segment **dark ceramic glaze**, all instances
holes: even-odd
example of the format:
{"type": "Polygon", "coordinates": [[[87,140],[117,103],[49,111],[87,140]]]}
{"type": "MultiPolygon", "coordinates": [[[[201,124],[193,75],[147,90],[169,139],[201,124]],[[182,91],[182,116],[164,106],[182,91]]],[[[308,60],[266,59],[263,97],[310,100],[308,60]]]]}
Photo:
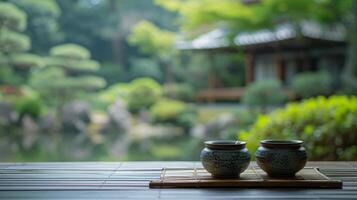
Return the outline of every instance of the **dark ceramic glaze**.
{"type": "Polygon", "coordinates": [[[295,176],[296,172],[300,171],[305,165],[307,160],[307,156],[305,148],[302,145],[304,141],[296,140],[261,140],[261,145],[256,152],[256,160],[259,167],[263,169],[269,176],[276,177],[290,177],[295,176]]]}
{"type": "Polygon", "coordinates": [[[212,174],[213,177],[222,178],[234,178],[239,177],[240,173],[247,169],[250,162],[250,156],[248,151],[245,146],[246,142],[236,141],[207,141],[204,148],[201,153],[201,160],[204,167],[208,172],[212,174]]]}

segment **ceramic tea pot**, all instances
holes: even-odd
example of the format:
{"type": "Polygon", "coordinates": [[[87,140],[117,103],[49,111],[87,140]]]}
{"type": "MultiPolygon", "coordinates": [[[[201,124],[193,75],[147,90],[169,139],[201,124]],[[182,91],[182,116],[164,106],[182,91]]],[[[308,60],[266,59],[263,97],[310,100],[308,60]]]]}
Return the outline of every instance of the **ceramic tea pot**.
{"type": "Polygon", "coordinates": [[[246,170],[250,162],[250,156],[248,151],[245,146],[246,142],[238,141],[222,140],[224,141],[209,141],[205,142],[205,147],[201,153],[201,160],[204,167],[208,172],[212,174],[213,177],[218,178],[237,178],[245,170],[246,170]]]}
{"type": "Polygon", "coordinates": [[[256,152],[256,160],[259,167],[265,171],[269,176],[274,177],[290,177],[295,176],[295,174],[305,166],[307,159],[306,149],[302,145],[304,141],[296,140],[261,140],[261,145],[256,152]]]}

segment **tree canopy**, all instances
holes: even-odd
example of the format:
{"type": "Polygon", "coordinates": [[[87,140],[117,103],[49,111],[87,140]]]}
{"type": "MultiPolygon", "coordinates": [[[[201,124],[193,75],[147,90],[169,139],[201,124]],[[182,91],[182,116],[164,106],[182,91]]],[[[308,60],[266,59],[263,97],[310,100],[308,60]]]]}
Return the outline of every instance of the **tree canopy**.
{"type": "Polygon", "coordinates": [[[6,28],[19,31],[23,31],[26,27],[26,23],[27,17],[26,13],[24,12],[14,5],[10,3],[0,2],[0,25],[1,29],[6,28]]]}
{"type": "Polygon", "coordinates": [[[51,102],[56,102],[60,105],[76,97],[80,93],[86,91],[91,91],[102,88],[106,85],[104,78],[88,74],[88,72],[99,70],[99,63],[93,60],[90,60],[90,52],[82,46],[75,44],[63,44],[51,48],[50,55],[46,60],[46,67],[33,74],[30,80],[30,84],[41,93],[43,97],[51,102]]]}
{"type": "Polygon", "coordinates": [[[1,66],[0,75],[0,82],[6,84],[17,85],[25,82],[29,73],[29,69],[32,67],[37,67],[42,66],[42,58],[39,56],[31,54],[25,52],[29,50],[31,46],[30,39],[27,35],[21,33],[26,30],[27,24],[27,17],[26,13],[19,8],[13,4],[4,2],[0,2],[0,62],[1,66]],[[15,73],[16,69],[20,73],[15,73]]]}
{"type": "Polygon", "coordinates": [[[31,51],[35,53],[46,54],[49,48],[53,45],[61,40],[63,36],[59,28],[59,18],[61,14],[61,11],[56,1],[57,0],[40,0],[42,1],[34,0],[10,0],[10,2],[17,6],[24,11],[25,11],[28,17],[28,26],[25,32],[31,39],[33,44],[31,51]]]}
{"type": "Polygon", "coordinates": [[[351,4],[351,0],[342,1],[330,0],[301,0],[297,1],[271,0],[257,1],[252,3],[248,3],[244,1],[226,0],[217,1],[213,0],[192,0],[194,1],[178,0],[169,1],[163,0],[156,0],[157,4],[162,6],[169,10],[178,12],[181,17],[179,21],[183,29],[184,30],[209,27],[220,25],[225,25],[240,30],[254,29],[256,28],[269,27],[275,23],[284,22],[295,22],[303,19],[316,20],[327,22],[333,22],[345,20],[349,12],[349,8],[351,4]]]}
{"type": "Polygon", "coordinates": [[[128,38],[129,43],[133,45],[137,46],[142,53],[152,55],[156,55],[159,57],[165,57],[172,50],[175,38],[175,33],[166,30],[162,30],[149,21],[141,21],[133,27],[132,34],[128,38]]]}

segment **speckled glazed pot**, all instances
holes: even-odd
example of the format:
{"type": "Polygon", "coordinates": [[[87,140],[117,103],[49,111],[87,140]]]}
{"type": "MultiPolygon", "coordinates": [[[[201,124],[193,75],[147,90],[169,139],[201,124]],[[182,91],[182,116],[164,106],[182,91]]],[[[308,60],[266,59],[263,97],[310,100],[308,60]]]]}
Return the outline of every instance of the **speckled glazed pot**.
{"type": "Polygon", "coordinates": [[[212,174],[213,177],[218,178],[236,178],[245,170],[246,170],[250,162],[250,156],[248,151],[245,145],[247,143],[240,141],[207,141],[204,148],[201,153],[201,160],[204,167],[208,172],[212,174]]]}
{"type": "Polygon", "coordinates": [[[261,145],[256,152],[256,160],[259,167],[263,169],[269,176],[274,177],[292,177],[300,170],[305,166],[307,159],[306,149],[302,145],[304,141],[296,140],[261,140],[261,145]]]}

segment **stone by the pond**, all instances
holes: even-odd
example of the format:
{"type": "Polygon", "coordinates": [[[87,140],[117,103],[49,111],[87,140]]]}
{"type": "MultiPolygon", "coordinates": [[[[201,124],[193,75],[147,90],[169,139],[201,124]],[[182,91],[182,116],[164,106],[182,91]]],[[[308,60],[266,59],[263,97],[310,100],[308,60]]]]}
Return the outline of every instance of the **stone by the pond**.
{"type": "Polygon", "coordinates": [[[58,128],[57,120],[56,116],[54,112],[50,112],[40,117],[39,124],[39,129],[44,132],[46,133],[50,132],[54,132],[56,128],[58,128]]]}
{"type": "Polygon", "coordinates": [[[22,141],[22,145],[25,149],[29,149],[35,144],[38,139],[39,135],[39,129],[37,123],[34,121],[35,120],[28,115],[25,115],[22,120],[22,125],[21,123],[22,131],[22,136],[23,134],[22,141]]]}
{"type": "Polygon", "coordinates": [[[91,122],[90,115],[90,108],[88,104],[88,103],[79,100],[75,100],[65,105],[62,110],[62,127],[65,132],[80,133],[85,132],[87,124],[91,122]]]}
{"type": "Polygon", "coordinates": [[[123,134],[128,133],[131,127],[131,120],[130,122],[131,117],[126,104],[125,103],[122,99],[118,98],[114,103],[114,104],[110,105],[107,110],[108,122],[103,126],[102,131],[102,132],[112,134],[123,134]]]}
{"type": "Polygon", "coordinates": [[[0,102],[0,126],[7,126],[13,123],[15,123],[18,117],[9,104],[4,102],[0,102]]]}

